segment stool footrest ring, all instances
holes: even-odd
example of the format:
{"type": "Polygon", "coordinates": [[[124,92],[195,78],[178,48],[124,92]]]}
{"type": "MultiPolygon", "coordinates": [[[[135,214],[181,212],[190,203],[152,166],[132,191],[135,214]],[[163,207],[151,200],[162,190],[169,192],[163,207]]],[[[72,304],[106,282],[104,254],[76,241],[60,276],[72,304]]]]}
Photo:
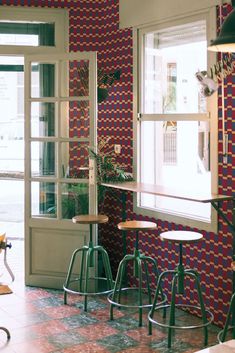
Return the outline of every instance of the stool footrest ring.
{"type": "MultiPolygon", "coordinates": [[[[136,305],[120,303],[113,300],[112,297],[113,293],[109,293],[108,297],[107,298],[110,303],[115,306],[127,308],[148,308],[152,307],[152,303],[144,304],[141,305],[135,304],[136,305]]],[[[126,287],[128,288],[123,288],[120,290],[116,290],[116,292],[115,292],[117,295],[117,297],[119,293],[130,291],[138,291],[138,287],[126,287]]],[[[166,302],[167,299],[165,294],[163,294],[164,296],[164,300],[159,301],[157,305],[161,305],[166,302]]],[[[142,292],[147,291],[147,288],[143,287],[145,288],[142,288],[142,292]]],[[[151,291],[153,292],[156,291],[152,289],[151,291]]]]}
{"type": "MultiPolygon", "coordinates": [[[[149,313],[148,316],[149,321],[158,326],[166,328],[177,329],[194,329],[201,328],[205,327],[209,325],[213,322],[214,318],[214,316],[209,310],[205,310],[206,313],[208,317],[208,319],[206,323],[204,323],[196,325],[189,325],[185,326],[173,325],[165,324],[153,319],[150,315],[149,313]]],[[[201,310],[201,307],[199,306],[183,304],[176,304],[175,307],[189,308],[194,309],[201,310]]],[[[166,304],[168,305],[161,305],[156,307],[155,311],[162,309],[166,309],[170,307],[170,304],[166,304]]]]}
{"type": "MultiPolygon", "coordinates": [[[[68,292],[68,293],[81,295],[86,296],[104,295],[107,294],[112,293],[113,289],[108,289],[99,291],[85,292],[81,290],[82,291],[77,291],[69,288],[65,286],[65,283],[63,286],[64,291],[68,292]]],[[[89,277],[88,282],[93,281],[91,280],[97,281],[101,281],[108,282],[108,279],[105,277],[89,277]]],[[[80,277],[75,278],[77,279],[71,280],[70,279],[69,286],[71,283],[75,283],[80,281],[80,277]]],[[[113,284],[114,286],[114,282],[113,280],[113,284]]]]}
{"type": "MultiPolygon", "coordinates": [[[[221,335],[222,336],[224,332],[224,329],[220,331],[217,336],[217,339],[219,343],[223,343],[221,335]]],[[[235,326],[229,326],[226,333],[229,331],[233,331],[234,330],[235,332],[235,326]]]]}

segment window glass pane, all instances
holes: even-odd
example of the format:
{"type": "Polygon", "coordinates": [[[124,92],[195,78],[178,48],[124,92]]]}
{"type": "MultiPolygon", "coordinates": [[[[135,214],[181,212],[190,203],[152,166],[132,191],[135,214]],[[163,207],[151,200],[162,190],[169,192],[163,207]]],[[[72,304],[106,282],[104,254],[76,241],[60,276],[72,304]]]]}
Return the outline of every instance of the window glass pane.
{"type": "Polygon", "coordinates": [[[55,170],[55,143],[53,142],[37,142],[35,141],[31,143],[31,176],[35,177],[38,176],[55,176],[56,171],[55,170]]]}
{"type": "Polygon", "coordinates": [[[56,196],[57,192],[56,191],[56,187],[55,183],[41,182],[32,182],[31,203],[32,206],[31,213],[32,216],[49,217],[53,217],[53,218],[57,217],[56,196]]]}
{"type": "MultiPolygon", "coordinates": [[[[211,190],[211,180],[209,150],[209,123],[205,121],[161,121],[151,122],[147,121],[141,123],[141,138],[142,153],[141,160],[141,182],[155,184],[176,190],[180,189],[197,192],[207,192],[211,190]]],[[[141,206],[160,209],[170,209],[181,212],[186,209],[184,201],[173,200],[162,198],[161,203],[158,198],[149,195],[143,195],[141,199],[141,206]]],[[[201,210],[201,205],[192,205],[190,207],[190,211],[193,215],[196,209],[201,210]]],[[[209,206],[202,206],[209,211],[209,206]]]]}
{"type": "Polygon", "coordinates": [[[209,141],[208,122],[188,121],[166,122],[165,121],[147,122],[142,123],[142,139],[141,143],[143,147],[143,156],[141,162],[141,182],[154,183],[168,187],[176,186],[182,189],[187,185],[193,185],[193,189],[208,192],[210,189],[210,170],[208,149],[209,141]]]}
{"type": "Polygon", "coordinates": [[[86,183],[79,183],[65,184],[66,183],[62,184],[62,218],[67,219],[71,219],[73,216],[81,214],[88,214],[89,198],[89,185],[86,183]]]}
{"type": "Polygon", "coordinates": [[[34,137],[40,137],[55,136],[55,104],[53,103],[47,103],[33,102],[31,105],[31,136],[34,137]]]}
{"type": "Polygon", "coordinates": [[[28,23],[16,22],[12,21],[10,22],[0,21],[0,45],[6,45],[29,46],[55,46],[55,27],[54,23],[28,23]]]}
{"type": "Polygon", "coordinates": [[[196,22],[196,23],[173,28],[163,31],[159,31],[148,33],[144,36],[144,74],[143,97],[143,111],[145,114],[180,113],[192,113],[205,112],[206,106],[205,99],[200,92],[195,74],[199,70],[206,70],[207,66],[207,51],[206,30],[205,21],[196,22]]]}

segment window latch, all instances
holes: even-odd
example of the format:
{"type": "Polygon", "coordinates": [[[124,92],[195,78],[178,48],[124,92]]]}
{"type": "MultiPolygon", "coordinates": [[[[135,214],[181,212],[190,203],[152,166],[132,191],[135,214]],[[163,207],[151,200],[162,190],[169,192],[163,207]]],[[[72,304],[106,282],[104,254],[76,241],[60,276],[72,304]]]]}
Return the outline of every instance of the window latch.
{"type": "Polygon", "coordinates": [[[141,119],[142,114],[140,113],[138,113],[137,116],[137,121],[140,121],[141,119]]]}

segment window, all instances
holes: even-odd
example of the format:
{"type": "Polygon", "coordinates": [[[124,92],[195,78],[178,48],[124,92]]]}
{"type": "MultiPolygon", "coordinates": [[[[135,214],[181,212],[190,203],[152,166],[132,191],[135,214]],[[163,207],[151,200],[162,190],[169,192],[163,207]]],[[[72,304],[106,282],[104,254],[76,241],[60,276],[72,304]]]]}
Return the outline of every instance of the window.
{"type": "Polygon", "coordinates": [[[66,10],[62,9],[47,9],[14,7],[14,11],[8,6],[1,6],[0,17],[0,54],[11,54],[15,55],[20,54],[28,54],[30,53],[35,54],[49,52],[47,53],[61,52],[65,50],[64,43],[68,48],[68,43],[66,33],[68,33],[68,14],[66,10]]]}
{"type": "MultiPolygon", "coordinates": [[[[176,25],[150,27],[137,30],[139,56],[138,61],[138,105],[136,111],[140,115],[137,124],[138,138],[136,147],[137,169],[137,177],[140,182],[160,185],[168,188],[191,191],[206,192],[214,191],[215,185],[213,179],[215,175],[213,163],[215,159],[210,148],[212,138],[215,147],[215,135],[213,117],[213,113],[209,107],[213,104],[204,97],[195,75],[197,71],[207,71],[208,64],[207,55],[207,42],[208,38],[206,17],[176,25]]],[[[145,194],[139,194],[136,200],[137,206],[136,210],[142,213],[153,213],[158,218],[188,225],[196,225],[195,221],[199,222],[201,228],[207,229],[212,220],[211,205],[145,194]]],[[[216,96],[210,98],[216,107],[216,96]]]]}

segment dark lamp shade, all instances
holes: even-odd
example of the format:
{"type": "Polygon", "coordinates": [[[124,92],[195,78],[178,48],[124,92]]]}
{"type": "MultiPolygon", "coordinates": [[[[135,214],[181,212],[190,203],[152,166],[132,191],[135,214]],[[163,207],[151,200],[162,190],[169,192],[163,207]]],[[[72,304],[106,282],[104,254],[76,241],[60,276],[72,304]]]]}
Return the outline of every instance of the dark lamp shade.
{"type": "Polygon", "coordinates": [[[221,30],[218,37],[214,40],[213,40],[208,48],[208,50],[218,52],[235,52],[235,9],[233,9],[233,11],[228,15],[223,24],[221,28],[221,30]]]}

